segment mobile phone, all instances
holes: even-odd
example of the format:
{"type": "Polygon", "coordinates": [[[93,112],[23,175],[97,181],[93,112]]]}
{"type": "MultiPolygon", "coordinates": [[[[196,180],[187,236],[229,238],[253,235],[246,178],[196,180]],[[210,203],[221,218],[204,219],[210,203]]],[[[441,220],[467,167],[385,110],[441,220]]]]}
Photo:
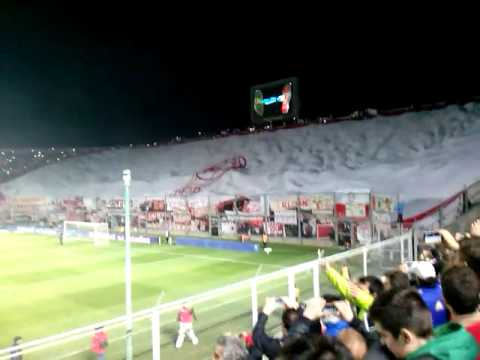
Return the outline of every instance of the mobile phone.
{"type": "Polygon", "coordinates": [[[431,231],[424,233],[424,240],[425,244],[436,244],[441,242],[441,234],[435,231],[431,231]]]}
{"type": "Polygon", "coordinates": [[[336,314],[338,311],[334,304],[326,304],[323,310],[325,312],[323,313],[332,314],[336,314]]]}

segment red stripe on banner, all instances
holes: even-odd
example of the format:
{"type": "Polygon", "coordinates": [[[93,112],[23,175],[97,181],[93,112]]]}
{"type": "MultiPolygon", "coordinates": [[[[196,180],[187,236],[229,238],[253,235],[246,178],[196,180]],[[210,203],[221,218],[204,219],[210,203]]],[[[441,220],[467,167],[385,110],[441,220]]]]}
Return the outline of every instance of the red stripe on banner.
{"type": "Polygon", "coordinates": [[[416,214],[410,217],[403,220],[403,224],[407,226],[411,226],[414,222],[420,221],[432,215],[442,208],[443,208],[449,205],[459,197],[462,195],[462,192],[459,192],[452,196],[453,197],[448,198],[439,204],[433,207],[422,212],[416,214]]]}

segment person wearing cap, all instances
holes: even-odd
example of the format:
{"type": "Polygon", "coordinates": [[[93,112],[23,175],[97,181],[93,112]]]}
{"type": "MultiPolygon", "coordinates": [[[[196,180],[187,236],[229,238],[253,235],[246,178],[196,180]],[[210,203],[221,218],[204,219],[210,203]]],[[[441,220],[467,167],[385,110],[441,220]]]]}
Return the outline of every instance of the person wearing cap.
{"type": "Polygon", "coordinates": [[[429,261],[418,261],[413,263],[409,270],[410,274],[414,275],[417,283],[416,287],[432,316],[433,327],[439,326],[448,322],[448,314],[446,306],[443,299],[442,290],[440,283],[437,279],[437,275],[434,267],[429,261]]]}

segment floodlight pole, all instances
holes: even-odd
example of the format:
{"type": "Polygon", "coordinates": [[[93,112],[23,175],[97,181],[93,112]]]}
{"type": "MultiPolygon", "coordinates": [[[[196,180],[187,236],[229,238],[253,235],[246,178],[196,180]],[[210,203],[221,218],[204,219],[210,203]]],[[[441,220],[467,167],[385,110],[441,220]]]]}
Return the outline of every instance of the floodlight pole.
{"type": "Polygon", "coordinates": [[[130,204],[129,189],[131,181],[131,173],[129,169],[125,169],[123,172],[124,194],[124,206],[125,218],[124,225],[125,233],[124,231],[125,245],[125,296],[126,318],[126,360],[133,360],[133,355],[132,330],[133,326],[132,321],[132,302],[131,279],[131,261],[130,238],[130,204]]]}

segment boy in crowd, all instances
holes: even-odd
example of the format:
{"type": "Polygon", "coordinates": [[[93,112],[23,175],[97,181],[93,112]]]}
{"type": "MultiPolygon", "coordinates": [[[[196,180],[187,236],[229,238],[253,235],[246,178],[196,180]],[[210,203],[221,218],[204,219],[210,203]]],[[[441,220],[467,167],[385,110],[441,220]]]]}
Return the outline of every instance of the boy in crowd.
{"type": "Polygon", "coordinates": [[[384,293],[375,300],[370,310],[370,317],[375,322],[375,327],[383,342],[397,358],[409,360],[452,360],[456,359],[469,360],[476,359],[478,349],[474,338],[459,324],[449,323],[436,329],[434,334],[430,312],[417,290],[413,289],[391,290],[384,293]]]}
{"type": "Polygon", "coordinates": [[[451,321],[463,325],[465,328],[476,340],[480,345],[480,313],[478,310],[479,302],[480,284],[474,271],[468,267],[464,266],[454,266],[446,271],[442,276],[442,289],[446,304],[451,316],[451,321]]]}

